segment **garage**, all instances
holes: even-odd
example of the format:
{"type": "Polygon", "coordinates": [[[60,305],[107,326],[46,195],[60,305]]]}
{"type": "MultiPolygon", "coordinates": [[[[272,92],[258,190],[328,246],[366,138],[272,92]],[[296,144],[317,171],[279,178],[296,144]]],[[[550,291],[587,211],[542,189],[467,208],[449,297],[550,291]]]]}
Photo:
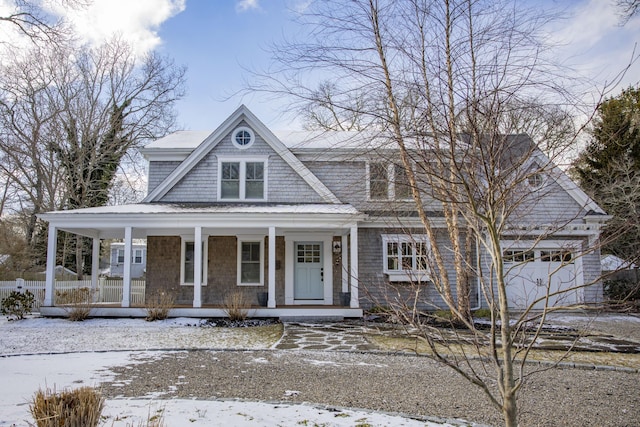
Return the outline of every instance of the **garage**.
{"type": "Polygon", "coordinates": [[[520,310],[525,309],[532,305],[534,309],[541,310],[547,305],[551,307],[558,307],[576,304],[581,301],[582,289],[574,289],[583,284],[581,259],[576,256],[575,241],[546,241],[534,246],[533,242],[505,241],[502,246],[507,285],[506,290],[509,307],[520,310]],[[548,295],[548,303],[544,298],[548,295]]]}

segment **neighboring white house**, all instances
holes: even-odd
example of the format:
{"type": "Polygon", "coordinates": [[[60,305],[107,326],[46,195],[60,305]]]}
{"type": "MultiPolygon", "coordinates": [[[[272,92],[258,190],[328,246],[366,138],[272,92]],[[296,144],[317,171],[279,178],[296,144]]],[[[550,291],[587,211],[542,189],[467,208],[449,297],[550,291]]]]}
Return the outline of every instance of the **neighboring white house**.
{"type": "MultiPolygon", "coordinates": [[[[146,293],[171,293],[180,307],[171,311],[176,316],[226,316],[225,299],[230,293],[243,293],[254,305],[250,315],[267,317],[296,316],[360,317],[365,309],[409,290],[408,281],[418,282],[423,309],[444,305],[429,279],[427,264],[431,246],[418,217],[404,168],[397,163],[397,148],[386,139],[357,132],[273,132],[243,105],[211,132],[180,131],[153,142],[140,150],[149,162],[148,195],[141,203],[50,212],[38,216],[49,223],[47,297],[40,313],[62,313],[53,304],[53,273],[58,229],[92,238],[96,259],[103,239],[123,239],[123,243],[112,248],[112,260],[121,265],[124,285],[121,307],[101,310],[98,315],[145,316],[144,307],[131,307],[131,280],[146,261],[146,293]],[[146,239],[146,251],[136,245],[136,239],[146,239]]],[[[602,300],[600,256],[597,246],[601,226],[609,216],[559,169],[550,167],[519,187],[527,202],[502,236],[510,304],[515,308],[526,307],[550,289],[554,294],[551,304],[590,303],[602,300]]],[[[422,188],[424,205],[436,229],[436,243],[446,248],[450,246],[440,203],[430,195],[430,188],[422,188]]],[[[487,289],[480,289],[480,276],[469,297],[477,307],[487,307],[486,296],[498,293],[490,280],[487,289]]],[[[528,135],[506,135],[503,142],[513,147],[536,147],[528,135]]],[[[479,267],[488,260],[478,241],[473,255],[479,267]]],[[[538,149],[531,162],[547,165],[551,161],[538,149]]],[[[443,260],[453,278],[455,272],[451,258],[443,260]]]]}
{"type": "MultiPolygon", "coordinates": [[[[146,241],[142,239],[137,239],[132,243],[131,254],[131,278],[140,278],[144,277],[146,270],[147,256],[146,241]]],[[[125,242],[112,242],[110,245],[110,263],[108,275],[110,277],[124,277],[125,257],[125,242]]]]}

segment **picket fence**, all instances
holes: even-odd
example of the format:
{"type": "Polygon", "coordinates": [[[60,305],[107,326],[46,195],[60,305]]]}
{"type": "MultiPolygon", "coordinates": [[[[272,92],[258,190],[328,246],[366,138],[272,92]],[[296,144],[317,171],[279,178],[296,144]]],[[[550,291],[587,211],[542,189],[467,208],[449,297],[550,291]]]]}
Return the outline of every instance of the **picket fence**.
{"type": "MultiPolygon", "coordinates": [[[[45,281],[28,281],[20,279],[13,281],[0,281],[0,301],[7,297],[13,291],[17,290],[23,292],[27,290],[34,294],[35,300],[33,310],[38,311],[44,300],[45,288],[45,281]]],[[[119,279],[114,279],[100,278],[93,299],[93,303],[118,304],[122,302],[123,288],[123,280],[119,279]]],[[[146,284],[145,280],[131,280],[131,294],[130,301],[131,305],[144,305],[146,284]]],[[[83,288],[91,288],[91,280],[77,280],[73,281],[56,281],[54,285],[54,293],[58,293],[83,288]]]]}

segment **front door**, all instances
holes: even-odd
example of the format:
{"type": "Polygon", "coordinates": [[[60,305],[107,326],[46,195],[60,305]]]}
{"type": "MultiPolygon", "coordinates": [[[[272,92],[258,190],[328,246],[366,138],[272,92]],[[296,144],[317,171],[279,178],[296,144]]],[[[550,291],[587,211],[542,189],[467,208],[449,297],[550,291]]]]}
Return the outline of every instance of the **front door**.
{"type": "Polygon", "coordinates": [[[324,282],[323,259],[322,255],[323,251],[323,246],[322,242],[295,242],[295,261],[294,284],[294,300],[324,300],[324,282]]]}

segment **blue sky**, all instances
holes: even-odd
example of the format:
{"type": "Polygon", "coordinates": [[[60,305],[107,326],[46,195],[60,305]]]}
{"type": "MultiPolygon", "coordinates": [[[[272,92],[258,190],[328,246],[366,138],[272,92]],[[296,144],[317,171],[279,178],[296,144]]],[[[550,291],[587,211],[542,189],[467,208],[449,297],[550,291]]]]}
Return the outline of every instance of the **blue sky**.
{"type": "MultiPolygon", "coordinates": [[[[62,0],[34,0],[51,4],[52,9],[65,17],[73,24],[78,35],[89,42],[98,43],[116,33],[129,40],[139,53],[155,50],[172,57],[176,63],[187,66],[188,94],[178,105],[180,126],[185,129],[204,130],[213,129],[243,102],[266,124],[275,130],[292,126],[279,113],[281,103],[262,95],[242,96],[233,94],[242,89],[244,80],[251,78],[246,69],[264,68],[271,58],[265,49],[270,42],[297,29],[292,21],[296,11],[314,0],[92,0],[92,5],[81,10],[69,10],[58,7],[62,0]]],[[[553,40],[564,44],[558,51],[558,57],[601,84],[614,78],[616,70],[622,69],[631,57],[634,47],[640,40],[640,17],[636,17],[621,27],[613,5],[614,0],[522,0],[521,5],[529,7],[543,4],[548,7],[563,8],[567,17],[549,29],[553,40]]],[[[623,81],[621,86],[637,85],[640,79],[640,61],[636,62],[623,81]]],[[[13,0],[0,0],[1,15],[13,0]]]]}
{"type": "Polygon", "coordinates": [[[162,40],[159,51],[173,57],[176,63],[188,65],[188,96],[179,106],[181,122],[189,129],[213,129],[243,102],[268,125],[282,125],[273,110],[277,103],[260,96],[235,96],[228,98],[242,88],[245,80],[251,78],[245,69],[261,67],[271,60],[266,50],[271,41],[281,37],[283,33],[292,30],[292,11],[289,3],[282,0],[268,0],[246,10],[239,9],[238,2],[227,0],[220,1],[188,0],[184,11],[165,22],[158,33],[162,40]]]}

